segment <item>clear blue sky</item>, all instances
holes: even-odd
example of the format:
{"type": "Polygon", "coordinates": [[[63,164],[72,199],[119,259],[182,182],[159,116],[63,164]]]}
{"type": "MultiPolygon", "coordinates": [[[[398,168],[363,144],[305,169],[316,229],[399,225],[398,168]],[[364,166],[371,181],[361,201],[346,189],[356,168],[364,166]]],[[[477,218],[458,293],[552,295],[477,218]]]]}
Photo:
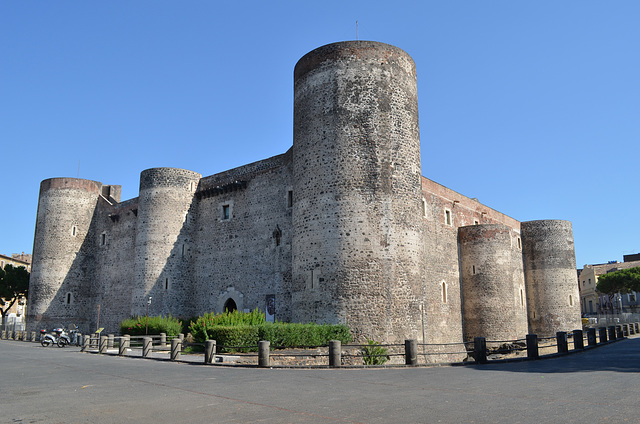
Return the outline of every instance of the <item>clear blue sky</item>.
{"type": "Polygon", "coordinates": [[[360,39],[380,41],[401,47],[415,59],[418,71],[423,175],[521,221],[540,219],[572,220],[578,266],[621,259],[623,254],[640,252],[639,144],[640,140],[640,0],[439,1],[285,1],[225,2],[203,1],[30,1],[0,2],[0,131],[2,192],[0,254],[32,251],[39,183],[50,177],[79,177],[122,186],[123,200],[137,196],[141,170],[165,166],[183,168],[209,175],[285,152],[292,144],[292,75],[295,62],[311,49],[333,42],[355,39],[357,20],[360,39]]]}

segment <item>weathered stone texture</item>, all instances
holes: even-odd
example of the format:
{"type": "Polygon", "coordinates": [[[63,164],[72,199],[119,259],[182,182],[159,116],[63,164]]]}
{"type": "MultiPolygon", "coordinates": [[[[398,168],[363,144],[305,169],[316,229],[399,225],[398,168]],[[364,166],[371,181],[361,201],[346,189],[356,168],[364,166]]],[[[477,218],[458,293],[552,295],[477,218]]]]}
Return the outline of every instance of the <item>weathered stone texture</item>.
{"type": "Polygon", "coordinates": [[[515,340],[528,332],[527,322],[524,279],[521,249],[517,240],[519,236],[510,228],[501,224],[484,224],[459,228],[459,235],[463,296],[464,335],[465,341],[471,341],[480,334],[491,341],[515,340]]]}
{"type": "Polygon", "coordinates": [[[579,293],[576,276],[576,265],[572,226],[570,222],[559,220],[524,221],[521,225],[522,231],[523,255],[529,319],[529,328],[531,333],[549,337],[554,334],[553,329],[581,329],[579,293]]]}
{"type": "MultiPolygon", "coordinates": [[[[382,43],[357,41],[328,45],[310,52],[297,63],[294,73],[294,140],[292,149],[283,154],[203,178],[197,172],[172,168],[153,168],[141,172],[139,197],[120,202],[120,187],[72,178],[45,179],[41,186],[35,238],[28,315],[30,330],[78,323],[85,334],[103,326],[107,332],[118,332],[118,323],[132,315],[145,315],[148,297],[152,298],[148,313],[186,318],[209,312],[223,312],[226,307],[266,310],[267,299],[275,299],[275,320],[349,324],[358,342],[367,337],[386,342],[400,342],[410,338],[428,344],[459,342],[478,336],[499,339],[522,338],[527,330],[527,307],[531,330],[542,335],[577,328],[580,320],[571,225],[563,221],[537,221],[521,224],[514,219],[421,176],[416,74],[414,61],[402,50],[382,43]]],[[[433,360],[460,360],[458,354],[433,360]]]]}
{"type": "Polygon", "coordinates": [[[416,76],[414,61],[402,50],[386,44],[359,41],[333,44],[314,50],[299,61],[294,72],[294,134],[293,157],[295,203],[293,211],[293,319],[348,324],[355,330],[356,336],[399,341],[417,337],[420,317],[421,283],[422,223],[418,200],[420,193],[420,159],[416,76]]]}

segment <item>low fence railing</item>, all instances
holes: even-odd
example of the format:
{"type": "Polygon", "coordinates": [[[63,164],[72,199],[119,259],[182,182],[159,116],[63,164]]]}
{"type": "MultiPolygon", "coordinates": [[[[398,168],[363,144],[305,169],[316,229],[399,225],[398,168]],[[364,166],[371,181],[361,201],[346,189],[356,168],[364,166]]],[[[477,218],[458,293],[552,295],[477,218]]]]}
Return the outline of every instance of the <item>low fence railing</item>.
{"type": "MultiPolygon", "coordinates": [[[[269,341],[260,341],[257,346],[218,346],[215,340],[208,340],[203,343],[187,343],[182,334],[175,337],[168,337],[164,334],[147,336],[121,336],[93,334],[89,335],[78,335],[78,344],[83,352],[96,352],[102,354],[115,354],[115,348],[119,356],[167,357],[172,361],[181,361],[183,352],[188,361],[196,362],[198,356],[191,353],[203,354],[202,363],[208,364],[232,362],[236,365],[249,365],[261,367],[345,367],[381,365],[386,367],[449,363],[460,364],[532,359],[555,356],[580,351],[623,339],[629,335],[640,334],[640,322],[565,332],[557,332],[555,337],[540,337],[530,333],[524,339],[508,340],[488,340],[483,337],[476,337],[473,342],[437,344],[419,344],[416,339],[406,340],[404,344],[343,344],[337,340],[323,346],[308,346],[292,349],[277,346],[272,347],[269,341]]],[[[36,332],[16,332],[9,334],[3,331],[0,338],[37,342],[36,332]]]]}

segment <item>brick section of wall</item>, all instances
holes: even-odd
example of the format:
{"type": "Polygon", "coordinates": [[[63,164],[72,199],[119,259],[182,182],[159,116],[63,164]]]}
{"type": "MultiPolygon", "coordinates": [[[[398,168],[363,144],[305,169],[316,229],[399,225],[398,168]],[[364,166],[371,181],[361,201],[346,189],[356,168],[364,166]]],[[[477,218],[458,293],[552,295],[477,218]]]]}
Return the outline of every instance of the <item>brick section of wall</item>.
{"type": "Polygon", "coordinates": [[[571,223],[567,221],[555,220],[526,221],[521,224],[522,232],[523,254],[528,307],[529,325],[530,332],[543,336],[552,336],[557,331],[569,331],[581,328],[579,293],[577,285],[574,243],[571,223]]]}

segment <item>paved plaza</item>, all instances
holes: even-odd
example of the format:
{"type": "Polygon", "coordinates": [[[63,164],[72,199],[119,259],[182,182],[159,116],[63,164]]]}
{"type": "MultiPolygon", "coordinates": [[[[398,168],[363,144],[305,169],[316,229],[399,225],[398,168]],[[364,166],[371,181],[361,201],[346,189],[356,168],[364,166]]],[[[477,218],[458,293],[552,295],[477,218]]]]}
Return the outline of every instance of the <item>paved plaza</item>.
{"type": "Polygon", "coordinates": [[[471,366],[371,369],[280,369],[238,368],[82,353],[76,348],[43,348],[39,344],[0,340],[0,422],[11,423],[358,423],[596,423],[604,422],[640,423],[640,378],[640,338],[631,338],[572,355],[544,360],[471,366]]]}

